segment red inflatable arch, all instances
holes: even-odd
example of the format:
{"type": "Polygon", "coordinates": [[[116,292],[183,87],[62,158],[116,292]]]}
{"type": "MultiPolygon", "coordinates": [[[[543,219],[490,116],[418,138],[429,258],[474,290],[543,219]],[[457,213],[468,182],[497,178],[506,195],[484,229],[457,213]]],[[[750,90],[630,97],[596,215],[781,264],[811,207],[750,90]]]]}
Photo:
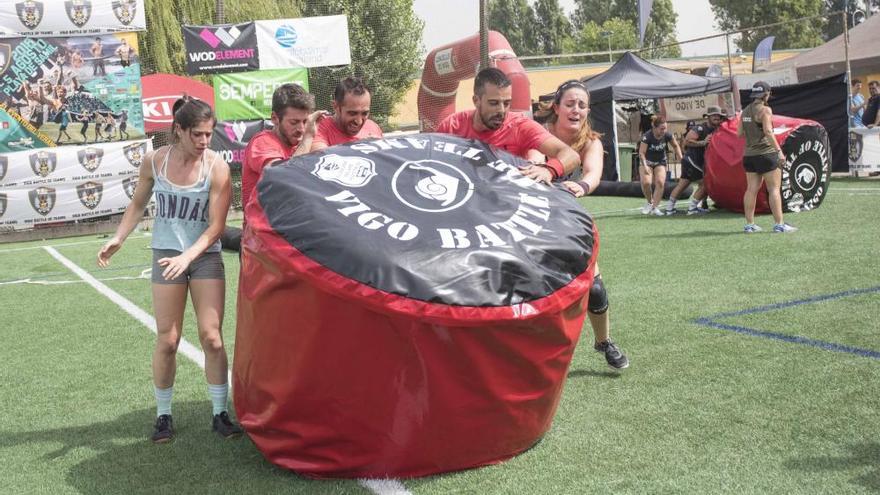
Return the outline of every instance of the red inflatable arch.
{"type": "MultiPolygon", "coordinates": [[[[459,81],[474,77],[480,60],[479,34],[434,49],[426,58],[417,100],[421,132],[433,132],[444,118],[455,112],[455,104],[459,81]]],[[[494,61],[493,65],[503,71],[512,81],[512,99],[511,112],[530,112],[531,106],[529,82],[525,71],[505,37],[498,32],[490,31],[488,41],[489,57],[494,61]]]]}
{"type": "MultiPolygon", "coordinates": [[[[798,211],[815,209],[821,204],[827,191],[831,173],[831,153],[826,130],[815,121],[772,115],[774,134],[787,159],[782,171],[782,183],[781,192],[784,211],[798,211]]],[[[706,153],[706,166],[705,183],[709,195],[718,207],[737,212],[743,212],[743,196],[746,190],[746,175],[742,163],[745,141],[737,135],[739,117],[724,122],[714,133],[706,153]]],[[[766,186],[763,186],[757,197],[756,213],[766,213],[770,211],[766,186]]]]}

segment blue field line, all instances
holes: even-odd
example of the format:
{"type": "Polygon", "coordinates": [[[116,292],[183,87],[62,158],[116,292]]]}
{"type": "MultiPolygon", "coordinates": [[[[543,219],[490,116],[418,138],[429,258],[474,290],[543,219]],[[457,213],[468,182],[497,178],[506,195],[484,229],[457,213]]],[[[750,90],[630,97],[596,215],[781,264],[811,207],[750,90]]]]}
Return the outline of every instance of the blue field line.
{"type": "Polygon", "coordinates": [[[696,324],[718,329],[727,330],[747,335],[773,339],[791,343],[806,345],[830,351],[848,353],[876,359],[880,359],[880,352],[868,349],[864,349],[845,345],[774,332],[769,332],[742,326],[719,323],[716,319],[733,317],[754,314],[814,303],[871,293],[880,292],[880,286],[870,288],[850,290],[792,301],[757,307],[734,312],[722,313],[707,317],[697,318],[691,321],[696,324]]]}

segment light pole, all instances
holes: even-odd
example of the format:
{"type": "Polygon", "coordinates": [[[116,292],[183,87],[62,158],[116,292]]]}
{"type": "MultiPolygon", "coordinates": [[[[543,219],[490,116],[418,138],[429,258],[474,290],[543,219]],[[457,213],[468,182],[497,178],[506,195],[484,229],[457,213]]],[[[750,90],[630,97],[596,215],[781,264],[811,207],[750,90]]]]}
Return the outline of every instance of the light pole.
{"type": "Polygon", "coordinates": [[[600,32],[600,35],[608,39],[608,47],[609,63],[613,63],[612,55],[611,50],[611,37],[613,33],[612,31],[604,30],[600,32]]]}

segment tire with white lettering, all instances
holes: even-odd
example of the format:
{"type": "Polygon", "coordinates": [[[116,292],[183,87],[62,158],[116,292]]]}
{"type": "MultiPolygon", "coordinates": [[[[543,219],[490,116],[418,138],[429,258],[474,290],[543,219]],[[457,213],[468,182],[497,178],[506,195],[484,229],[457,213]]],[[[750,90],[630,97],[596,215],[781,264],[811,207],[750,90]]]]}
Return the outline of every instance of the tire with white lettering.
{"type": "Polygon", "coordinates": [[[823,127],[816,125],[802,125],[789,134],[782,144],[782,148],[787,160],[782,171],[782,179],[781,192],[784,211],[803,211],[815,209],[821,204],[827,192],[831,174],[831,151],[827,133],[823,127]]]}

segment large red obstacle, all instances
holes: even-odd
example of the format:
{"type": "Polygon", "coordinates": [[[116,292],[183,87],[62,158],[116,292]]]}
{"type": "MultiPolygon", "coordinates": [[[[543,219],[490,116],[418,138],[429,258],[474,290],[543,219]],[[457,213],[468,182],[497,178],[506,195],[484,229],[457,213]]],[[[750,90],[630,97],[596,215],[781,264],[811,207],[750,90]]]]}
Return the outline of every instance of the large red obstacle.
{"type": "MultiPolygon", "coordinates": [[[[781,193],[785,212],[815,209],[821,204],[827,191],[831,173],[831,153],[827,133],[821,125],[814,121],[773,115],[772,119],[775,137],[786,156],[786,162],[782,170],[782,182],[781,193]]],[[[737,136],[739,118],[732,118],[722,124],[713,134],[706,155],[705,183],[709,195],[718,207],[738,212],[743,212],[743,196],[747,187],[745,170],[742,166],[742,158],[745,145],[744,139],[737,136]]],[[[766,186],[762,186],[757,198],[756,213],[770,212],[766,186]]]]}
{"type": "Polygon", "coordinates": [[[236,414],[258,448],[273,463],[311,477],[412,477],[497,463],[530,448],[550,427],[584,319],[598,243],[592,220],[570,194],[526,179],[516,168],[525,162],[479,142],[434,133],[337,146],[265,170],[254,200],[247,205],[248,224],[243,235],[233,382],[236,414]]]}

